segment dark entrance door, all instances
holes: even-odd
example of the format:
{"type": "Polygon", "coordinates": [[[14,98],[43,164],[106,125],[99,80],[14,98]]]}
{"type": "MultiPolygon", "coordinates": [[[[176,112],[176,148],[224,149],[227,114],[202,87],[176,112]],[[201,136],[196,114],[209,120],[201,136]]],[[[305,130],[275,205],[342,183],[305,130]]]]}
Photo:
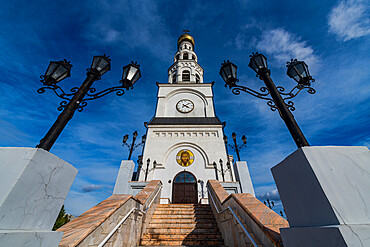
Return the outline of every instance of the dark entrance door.
{"type": "Polygon", "coordinates": [[[195,176],[189,172],[182,172],[178,174],[177,174],[175,178],[174,177],[173,188],[172,199],[172,203],[198,203],[197,186],[197,184],[195,176]]]}

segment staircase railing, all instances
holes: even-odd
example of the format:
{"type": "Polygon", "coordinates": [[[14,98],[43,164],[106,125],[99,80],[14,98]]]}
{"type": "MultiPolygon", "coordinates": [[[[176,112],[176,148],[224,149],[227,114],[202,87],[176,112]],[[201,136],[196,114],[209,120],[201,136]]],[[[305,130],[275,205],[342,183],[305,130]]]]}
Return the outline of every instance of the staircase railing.
{"type": "Polygon", "coordinates": [[[154,201],[161,190],[163,186],[162,184],[156,193],[153,197],[151,201],[144,211],[142,209],[135,207],[130,210],[125,216],[112,230],[104,239],[98,246],[99,247],[103,247],[107,242],[113,235],[118,229],[126,220],[134,211],[139,211],[142,215],[146,214],[146,213],[151,206],[154,201]]]}
{"type": "Polygon", "coordinates": [[[221,211],[219,211],[219,210],[216,203],[215,203],[214,199],[212,195],[212,188],[211,190],[207,184],[207,189],[208,189],[211,200],[217,212],[217,214],[220,214],[228,210],[230,211],[237,221],[239,225],[240,225],[242,229],[249,239],[251,243],[252,243],[254,247],[258,247],[257,243],[255,241],[245,227],[242,223],[238,216],[235,213],[230,206],[229,206],[221,211]]]}

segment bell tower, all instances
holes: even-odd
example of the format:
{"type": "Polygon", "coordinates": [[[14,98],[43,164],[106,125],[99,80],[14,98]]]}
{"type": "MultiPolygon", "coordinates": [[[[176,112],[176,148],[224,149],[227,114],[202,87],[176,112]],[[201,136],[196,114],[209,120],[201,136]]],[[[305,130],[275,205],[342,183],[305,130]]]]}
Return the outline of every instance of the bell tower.
{"type": "Polygon", "coordinates": [[[227,182],[236,182],[232,164],[227,163],[227,156],[223,138],[223,124],[215,114],[212,89],[213,83],[203,82],[203,69],[198,63],[198,58],[194,50],[195,45],[194,38],[186,31],[179,38],[177,42],[177,50],[174,57],[174,62],[168,70],[168,83],[157,83],[158,89],[156,113],[153,118],[146,124],[147,130],[147,137],[143,153],[142,164],[138,171],[138,181],[162,180],[163,188],[161,196],[162,203],[198,203],[207,200],[207,193],[206,184],[209,179],[216,179],[227,182]]]}
{"type": "Polygon", "coordinates": [[[174,57],[174,63],[168,70],[168,76],[169,74],[168,83],[203,83],[203,69],[198,63],[198,59],[196,54],[194,50],[195,45],[193,37],[187,33],[188,31],[184,29],[185,33],[180,36],[177,42],[177,51],[174,57]]]}

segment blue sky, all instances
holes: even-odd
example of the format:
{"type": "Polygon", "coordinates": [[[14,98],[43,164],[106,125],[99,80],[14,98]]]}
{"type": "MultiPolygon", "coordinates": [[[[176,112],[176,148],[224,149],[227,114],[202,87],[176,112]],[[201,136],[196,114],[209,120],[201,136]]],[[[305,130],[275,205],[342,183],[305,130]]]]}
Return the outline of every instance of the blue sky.
{"type": "MultiPolygon", "coordinates": [[[[0,69],[2,73],[0,80],[0,146],[35,147],[59,115],[57,108],[60,101],[51,91],[40,95],[36,91],[41,85],[38,77],[45,72],[50,60],[68,59],[73,65],[71,77],[58,84],[66,90],[82,83],[93,56],[105,53],[111,57],[112,69],[93,85],[99,90],[119,84],[123,66],[136,60],[141,66],[142,77],[132,89],[120,97],[113,94],[89,103],[82,113],[77,112],[50,151],[75,166],[79,171],[65,203],[66,211],[77,216],[111,195],[121,160],[127,158],[129,151],[121,146],[122,135],[138,131],[140,136],[146,132],[143,123],[154,115],[157,89],[155,82],[167,82],[167,70],[173,61],[177,39],[184,29],[190,30],[195,40],[195,51],[205,72],[205,82],[215,81],[214,89],[216,113],[222,121],[227,121],[226,133],[229,137],[234,130],[240,139],[244,133],[248,139],[248,146],[241,151],[242,160],[247,160],[257,195],[262,199],[279,200],[270,169],[297,149],[278,112],[271,112],[265,101],[243,94],[235,97],[226,87],[218,74],[222,60],[229,59],[238,65],[238,75],[242,84],[257,89],[263,85],[248,66],[249,56],[254,50],[263,53],[267,58],[275,84],[290,88],[296,84],[286,76],[285,64],[292,58],[306,61],[316,81],[313,85],[317,92],[314,96],[303,92],[294,99],[296,110],[293,114],[310,144],[315,146],[336,145],[370,145],[370,102],[369,71],[370,17],[369,2],[356,0],[310,1],[194,1],[106,1],[37,1],[2,1],[0,12],[0,69]]],[[[137,149],[133,156],[135,161],[142,149],[137,149]]]]}

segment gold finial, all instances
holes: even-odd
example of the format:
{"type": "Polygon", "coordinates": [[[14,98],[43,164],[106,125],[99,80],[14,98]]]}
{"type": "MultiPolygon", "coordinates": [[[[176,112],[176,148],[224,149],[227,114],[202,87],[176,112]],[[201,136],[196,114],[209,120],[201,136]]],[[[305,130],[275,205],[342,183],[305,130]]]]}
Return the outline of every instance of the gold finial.
{"type": "Polygon", "coordinates": [[[179,48],[180,43],[185,40],[190,41],[188,42],[192,43],[193,47],[195,46],[194,38],[189,34],[190,31],[185,29],[185,30],[182,31],[184,32],[179,38],[177,43],[179,48]]]}

